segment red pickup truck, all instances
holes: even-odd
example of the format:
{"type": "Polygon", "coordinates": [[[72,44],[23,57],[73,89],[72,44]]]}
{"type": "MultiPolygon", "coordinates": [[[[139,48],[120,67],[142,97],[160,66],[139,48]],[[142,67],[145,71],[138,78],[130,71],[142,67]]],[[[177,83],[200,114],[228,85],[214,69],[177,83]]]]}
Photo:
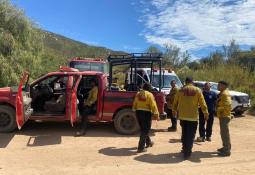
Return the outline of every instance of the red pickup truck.
{"type": "MultiPolygon", "coordinates": [[[[25,73],[18,87],[19,88],[10,87],[0,88],[0,132],[11,132],[17,128],[21,129],[24,124],[29,120],[52,121],[70,121],[72,127],[80,118],[78,109],[85,99],[87,93],[91,88],[89,84],[90,79],[94,79],[97,81],[98,89],[98,100],[94,110],[94,114],[90,115],[89,120],[98,122],[103,121],[114,122],[114,125],[117,131],[122,134],[133,134],[139,129],[134,112],[131,110],[133,99],[137,91],[113,91],[109,88],[108,75],[100,72],[90,71],[81,72],[76,69],[63,67],[59,72],[52,72],[45,75],[36,80],[29,85],[28,82],[29,74],[25,73]]],[[[160,92],[154,92],[160,114],[164,114],[164,94],[160,92]]]]}

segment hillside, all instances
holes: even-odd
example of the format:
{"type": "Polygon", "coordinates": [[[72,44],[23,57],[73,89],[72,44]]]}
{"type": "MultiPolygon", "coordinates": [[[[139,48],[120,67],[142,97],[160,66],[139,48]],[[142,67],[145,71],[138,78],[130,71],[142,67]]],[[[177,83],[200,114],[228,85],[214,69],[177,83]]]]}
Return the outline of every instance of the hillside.
{"type": "Polygon", "coordinates": [[[44,54],[42,55],[42,59],[44,67],[47,67],[47,71],[55,71],[58,66],[67,64],[69,59],[75,57],[105,57],[109,54],[120,53],[124,53],[120,51],[114,51],[105,47],[93,46],[68,38],[64,36],[47,31],[39,30],[42,36],[44,54]]]}
{"type": "Polygon", "coordinates": [[[107,48],[103,47],[93,46],[77,41],[71,39],[54,33],[46,31],[41,30],[43,37],[43,41],[45,50],[49,51],[56,54],[57,55],[66,58],[74,57],[79,56],[98,57],[100,57],[108,55],[109,53],[113,53],[113,51],[107,48]]]}
{"type": "Polygon", "coordinates": [[[26,70],[30,72],[31,81],[39,76],[48,72],[57,70],[59,66],[67,64],[67,60],[70,58],[79,56],[88,57],[104,57],[111,53],[119,53],[104,47],[93,46],[70,39],[69,38],[40,29],[32,23],[30,19],[25,15],[23,11],[12,5],[9,0],[0,0],[0,87],[15,85],[19,82],[21,74],[26,70]]]}

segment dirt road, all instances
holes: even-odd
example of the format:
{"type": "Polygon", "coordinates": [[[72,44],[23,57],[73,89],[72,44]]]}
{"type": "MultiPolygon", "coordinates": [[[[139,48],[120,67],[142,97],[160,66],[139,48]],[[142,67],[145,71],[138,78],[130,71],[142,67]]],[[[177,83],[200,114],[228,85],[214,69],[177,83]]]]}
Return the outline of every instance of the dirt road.
{"type": "Polygon", "coordinates": [[[68,123],[33,123],[27,124],[25,128],[12,134],[0,134],[0,174],[26,175],[49,174],[57,175],[60,174],[84,174],[97,175],[112,174],[117,175],[122,174],[127,175],[146,174],[150,175],[177,174],[204,174],[209,175],[224,174],[239,175],[248,174],[250,175],[255,174],[255,116],[247,116],[233,119],[231,123],[231,133],[233,149],[231,157],[221,158],[217,156],[215,150],[221,146],[219,131],[218,120],[215,120],[213,138],[213,142],[195,143],[192,158],[184,162],[180,153],[181,144],[180,141],[180,132],[174,133],[165,132],[164,130],[169,124],[169,120],[161,121],[153,125],[154,130],[152,138],[155,142],[155,146],[146,153],[140,154],[136,154],[136,149],[138,137],[134,136],[129,137],[116,134],[111,124],[93,124],[85,137],[73,137],[75,130],[70,127],[68,123]]]}

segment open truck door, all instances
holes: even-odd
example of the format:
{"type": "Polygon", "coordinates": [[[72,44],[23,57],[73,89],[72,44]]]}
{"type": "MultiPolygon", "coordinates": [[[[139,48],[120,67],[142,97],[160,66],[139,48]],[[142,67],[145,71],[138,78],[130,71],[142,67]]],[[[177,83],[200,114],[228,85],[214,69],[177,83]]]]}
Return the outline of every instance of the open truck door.
{"type": "Polygon", "coordinates": [[[82,77],[83,76],[77,76],[79,77],[75,77],[74,80],[73,86],[71,92],[70,102],[69,109],[70,109],[69,112],[70,110],[69,115],[70,121],[72,126],[74,126],[74,124],[77,120],[77,113],[78,115],[77,106],[77,92],[78,86],[82,77]]]}
{"type": "Polygon", "coordinates": [[[34,110],[31,107],[32,98],[31,100],[30,95],[29,91],[27,91],[28,87],[29,73],[27,72],[26,71],[23,75],[23,76],[18,87],[18,90],[16,98],[16,120],[18,128],[21,129],[22,127],[29,118],[34,110]]]}

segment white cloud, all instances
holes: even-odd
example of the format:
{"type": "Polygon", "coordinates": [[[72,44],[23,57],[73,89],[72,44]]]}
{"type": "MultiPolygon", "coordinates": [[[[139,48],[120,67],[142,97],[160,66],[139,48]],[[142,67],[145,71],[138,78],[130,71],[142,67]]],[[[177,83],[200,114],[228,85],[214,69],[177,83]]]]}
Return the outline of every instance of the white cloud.
{"type": "Polygon", "coordinates": [[[149,10],[143,11],[143,16],[138,20],[143,22],[145,26],[145,30],[141,33],[149,43],[157,44],[162,46],[166,43],[172,43],[177,45],[183,49],[197,49],[210,46],[219,46],[227,43],[234,38],[239,44],[254,45],[255,43],[255,0],[151,0],[145,6],[143,2],[143,9],[151,9],[149,10]]]}
{"type": "Polygon", "coordinates": [[[138,52],[139,51],[140,53],[141,49],[141,48],[128,45],[123,45],[123,49],[129,51],[134,52],[138,52]]]}

